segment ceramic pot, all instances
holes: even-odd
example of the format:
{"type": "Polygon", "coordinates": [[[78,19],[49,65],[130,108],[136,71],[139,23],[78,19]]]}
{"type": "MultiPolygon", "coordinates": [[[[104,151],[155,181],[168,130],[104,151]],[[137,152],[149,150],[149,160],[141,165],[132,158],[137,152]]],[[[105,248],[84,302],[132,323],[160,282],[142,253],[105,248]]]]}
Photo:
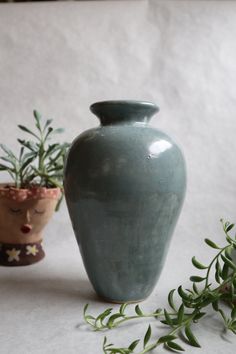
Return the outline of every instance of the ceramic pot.
{"type": "Polygon", "coordinates": [[[185,194],[186,176],[184,158],[178,146],[165,134],[153,128],[148,125],[149,120],[158,110],[157,106],[149,102],[129,101],[106,101],[93,104],[90,109],[100,120],[101,126],[86,131],[75,139],[69,152],[65,168],[64,187],[67,205],[76,237],[89,278],[97,294],[107,300],[114,302],[135,302],[145,299],[152,291],[157,281],[163,266],[171,237],[179,215],[185,194]]]}
{"type": "Polygon", "coordinates": [[[20,266],[33,264],[41,260],[45,255],[42,245],[42,232],[44,227],[51,217],[54,211],[61,193],[60,188],[55,188],[49,189],[41,187],[37,187],[29,189],[19,189],[12,187],[6,187],[2,186],[0,189],[0,265],[9,266],[20,266]]]}

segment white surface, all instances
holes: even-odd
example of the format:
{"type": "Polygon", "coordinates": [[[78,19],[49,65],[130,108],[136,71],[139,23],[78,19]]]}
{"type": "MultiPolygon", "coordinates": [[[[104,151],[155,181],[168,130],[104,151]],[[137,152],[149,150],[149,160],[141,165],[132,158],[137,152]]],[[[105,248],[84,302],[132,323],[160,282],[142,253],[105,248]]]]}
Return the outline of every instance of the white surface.
{"type": "MultiPolygon", "coordinates": [[[[47,117],[54,117],[56,126],[66,126],[66,139],[71,140],[80,132],[97,124],[97,119],[88,112],[88,105],[96,100],[125,98],[149,100],[158,103],[162,111],[152,120],[152,125],[158,127],[171,135],[183,149],[186,158],[188,173],[188,187],[186,201],[174,235],[162,275],[153,294],[142,306],[147,310],[166,305],[166,295],[170,289],[182,283],[188,286],[188,277],[194,273],[190,260],[193,255],[201,255],[202,261],[207,261],[212,255],[203,244],[204,237],[209,236],[219,242],[224,242],[219,222],[220,216],[236,222],[236,161],[235,116],[236,48],[235,44],[236,28],[235,14],[236,2],[232,1],[151,1],[86,2],[7,4],[0,4],[0,102],[1,142],[16,148],[17,123],[32,125],[32,111],[35,107],[47,117]]],[[[86,277],[65,206],[45,229],[45,247],[48,257],[37,265],[18,269],[0,268],[0,292],[1,315],[0,354],[62,353],[73,354],[100,354],[103,334],[90,332],[82,326],[82,308],[88,301],[95,313],[109,306],[97,300],[86,277]]],[[[232,335],[223,340],[220,335],[221,325],[216,318],[210,316],[195,330],[202,345],[202,350],[186,347],[187,353],[230,354],[234,352],[236,340],[232,335]]],[[[141,336],[147,327],[147,321],[108,333],[108,338],[123,346],[141,336]]],[[[155,322],[152,329],[157,332],[155,322]]]]}

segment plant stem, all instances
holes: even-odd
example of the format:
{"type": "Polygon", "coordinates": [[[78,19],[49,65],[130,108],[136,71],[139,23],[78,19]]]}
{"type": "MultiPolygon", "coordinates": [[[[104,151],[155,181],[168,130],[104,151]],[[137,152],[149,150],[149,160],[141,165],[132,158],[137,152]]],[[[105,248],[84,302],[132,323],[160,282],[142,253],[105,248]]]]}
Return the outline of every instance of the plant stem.
{"type": "Polygon", "coordinates": [[[212,267],[214,263],[219,257],[226,249],[231,247],[231,245],[226,245],[228,246],[223,247],[212,260],[209,265],[208,268],[206,276],[205,286],[206,288],[209,284],[209,278],[212,267]]]}
{"type": "Polygon", "coordinates": [[[127,321],[140,318],[150,318],[155,317],[155,318],[159,317],[164,316],[164,314],[160,314],[156,315],[151,313],[150,314],[136,315],[132,316],[128,316],[114,323],[114,327],[115,327],[126,321],[127,321]]]}
{"type": "MultiPolygon", "coordinates": [[[[184,321],[180,324],[174,328],[173,329],[173,330],[168,333],[168,337],[170,335],[174,335],[178,333],[181,329],[182,328],[191,323],[195,316],[198,311],[198,310],[195,309],[192,313],[190,317],[189,317],[184,321]]],[[[137,354],[144,354],[150,351],[163,344],[164,343],[158,340],[155,343],[151,344],[145,348],[144,349],[144,350],[137,354]]]]}

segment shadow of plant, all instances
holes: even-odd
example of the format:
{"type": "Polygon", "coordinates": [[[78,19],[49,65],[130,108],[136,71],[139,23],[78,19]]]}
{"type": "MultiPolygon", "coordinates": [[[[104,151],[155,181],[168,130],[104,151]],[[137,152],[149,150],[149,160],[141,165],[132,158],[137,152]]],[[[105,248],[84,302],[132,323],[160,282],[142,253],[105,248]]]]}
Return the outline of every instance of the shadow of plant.
{"type": "Polygon", "coordinates": [[[32,298],[32,296],[36,298],[46,299],[48,302],[52,301],[79,300],[88,301],[94,301],[98,300],[88,280],[84,279],[68,279],[64,278],[36,277],[28,276],[24,278],[26,279],[19,278],[16,273],[15,276],[8,277],[6,276],[0,278],[1,286],[1,293],[0,297],[6,296],[13,297],[17,295],[18,299],[22,297],[26,298],[28,297],[32,298]]]}

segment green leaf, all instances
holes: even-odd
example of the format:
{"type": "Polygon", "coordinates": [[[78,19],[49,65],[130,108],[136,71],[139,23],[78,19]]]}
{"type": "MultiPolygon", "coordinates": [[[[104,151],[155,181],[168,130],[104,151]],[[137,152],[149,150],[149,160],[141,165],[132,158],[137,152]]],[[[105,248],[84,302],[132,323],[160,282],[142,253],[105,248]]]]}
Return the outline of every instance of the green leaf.
{"type": "Polygon", "coordinates": [[[221,278],[221,274],[222,272],[219,260],[217,258],[217,261],[215,267],[216,271],[215,272],[215,278],[216,282],[220,284],[221,283],[221,279],[219,278],[221,278]]]}
{"type": "Polygon", "coordinates": [[[181,324],[183,320],[184,316],[184,306],[182,303],[181,306],[179,308],[177,316],[178,320],[178,323],[181,324]]]}
{"type": "Polygon", "coordinates": [[[175,335],[165,335],[167,336],[163,336],[158,339],[158,343],[163,343],[167,342],[172,341],[177,338],[175,335]]]}
{"type": "Polygon", "coordinates": [[[22,162],[25,162],[28,158],[33,157],[37,158],[35,157],[38,155],[34,152],[30,151],[30,152],[24,154],[22,158],[22,162]]]}
{"type": "MultiPolygon", "coordinates": [[[[174,326],[178,324],[178,320],[177,317],[173,317],[171,318],[172,326],[174,326]]],[[[160,320],[160,322],[166,325],[169,325],[165,319],[164,320],[160,320]]]]}
{"type": "Polygon", "coordinates": [[[196,294],[199,294],[199,291],[197,287],[196,283],[193,283],[193,289],[196,294]]]}
{"type": "Polygon", "coordinates": [[[205,280],[206,278],[205,277],[195,276],[191,276],[190,279],[190,281],[195,282],[201,282],[205,280]]]}
{"type": "Polygon", "coordinates": [[[235,304],[231,312],[231,318],[234,320],[236,317],[236,306],[235,304]]]}
{"type": "Polygon", "coordinates": [[[230,290],[232,298],[232,302],[233,300],[233,298],[235,294],[235,290],[233,282],[231,282],[230,285],[230,290]]]}
{"type": "Polygon", "coordinates": [[[232,261],[232,246],[230,246],[226,248],[225,251],[225,256],[232,261]]]}
{"type": "Polygon", "coordinates": [[[0,158],[0,159],[9,163],[15,168],[16,168],[16,163],[17,163],[15,159],[11,159],[13,158],[9,157],[10,158],[3,156],[1,157],[0,158]]]}
{"type": "Polygon", "coordinates": [[[84,317],[85,316],[88,308],[89,306],[88,302],[84,307],[83,312],[84,317]]]}
{"type": "Polygon", "coordinates": [[[151,326],[149,325],[145,335],[144,337],[143,348],[145,348],[150,339],[151,335],[152,330],[151,332],[151,326]]]}
{"type": "Polygon", "coordinates": [[[59,128],[54,130],[53,129],[53,134],[58,134],[59,132],[59,134],[64,132],[64,129],[63,128],[59,128]]]}
{"type": "Polygon", "coordinates": [[[182,288],[182,286],[179,286],[178,289],[178,293],[182,299],[183,298],[185,300],[189,300],[189,294],[185,292],[184,291],[182,288]]]}
{"type": "Polygon", "coordinates": [[[22,158],[24,151],[24,147],[22,146],[20,150],[19,159],[20,162],[22,159],[22,158]]]}
{"type": "Polygon", "coordinates": [[[107,349],[108,347],[110,351],[111,349],[112,351],[112,353],[114,348],[109,348],[110,347],[114,345],[113,343],[109,343],[111,344],[107,344],[106,347],[107,349]]]}
{"type": "Polygon", "coordinates": [[[128,349],[131,350],[132,353],[133,351],[136,347],[140,341],[141,340],[137,340],[133,341],[129,346],[128,349]]]}
{"type": "Polygon", "coordinates": [[[21,130],[30,134],[37,138],[39,141],[39,137],[33,132],[26,127],[22,125],[18,125],[18,126],[21,130]]]}
{"type": "Polygon", "coordinates": [[[236,270],[236,266],[230,259],[226,257],[222,254],[221,255],[222,260],[226,263],[224,264],[227,264],[231,269],[236,270]]]}
{"type": "Polygon", "coordinates": [[[116,314],[112,315],[109,319],[107,323],[107,327],[110,329],[112,328],[115,320],[122,317],[122,318],[125,316],[119,313],[116,314]]]}
{"type": "Polygon", "coordinates": [[[225,322],[227,322],[227,319],[225,314],[223,310],[221,309],[218,310],[218,311],[221,315],[225,322]]]}
{"type": "Polygon", "coordinates": [[[169,305],[172,309],[176,311],[176,306],[175,308],[173,296],[174,295],[175,289],[173,289],[169,292],[168,297],[168,301],[169,305]]]}
{"type": "Polygon", "coordinates": [[[156,314],[156,316],[154,316],[155,318],[159,317],[160,313],[161,315],[162,310],[163,309],[159,308],[155,310],[154,314],[156,314]]]}
{"type": "Polygon", "coordinates": [[[33,114],[36,121],[39,122],[40,122],[41,118],[42,118],[40,113],[36,110],[33,110],[33,114]]]}
{"type": "MultiPolygon", "coordinates": [[[[119,354],[117,353],[122,354],[129,354],[130,352],[130,350],[126,348],[112,348],[107,350],[111,351],[109,352],[113,354],[119,354]]],[[[107,345],[106,348],[108,347],[107,345]]]]}
{"type": "Polygon", "coordinates": [[[172,325],[172,321],[171,318],[166,310],[167,309],[164,309],[164,313],[165,319],[167,324],[171,326],[172,325]]]}
{"type": "Polygon", "coordinates": [[[5,153],[9,156],[14,157],[12,158],[16,158],[16,157],[12,151],[5,145],[4,144],[0,144],[0,146],[5,153]]]}
{"type": "Polygon", "coordinates": [[[194,316],[194,320],[192,321],[196,322],[203,317],[206,313],[204,312],[200,312],[198,313],[194,316]]]}
{"type": "Polygon", "coordinates": [[[209,267],[205,266],[198,261],[196,260],[195,255],[192,259],[192,264],[198,269],[203,270],[201,269],[206,269],[209,267]]]}
{"type": "Polygon", "coordinates": [[[17,139],[17,140],[19,143],[33,152],[34,152],[36,153],[37,151],[35,144],[36,145],[34,142],[30,141],[26,141],[21,139],[17,139]]]}
{"type": "Polygon", "coordinates": [[[229,269],[230,269],[228,265],[225,263],[223,266],[221,276],[223,280],[226,280],[229,274],[229,269]]]}
{"type": "Polygon", "coordinates": [[[201,347],[199,343],[196,338],[192,332],[189,323],[187,326],[186,324],[185,331],[186,336],[188,339],[190,344],[195,347],[201,347]]]}
{"type": "Polygon", "coordinates": [[[218,311],[219,309],[219,302],[220,301],[216,300],[212,302],[212,306],[215,311],[218,311]]]}
{"type": "Polygon", "coordinates": [[[53,120],[52,119],[48,119],[47,121],[46,119],[46,122],[44,126],[43,130],[45,133],[45,131],[50,124],[51,124],[53,120]]]}
{"type": "MultiPolygon", "coordinates": [[[[236,321],[233,321],[231,325],[234,329],[235,331],[236,329],[236,321]]],[[[235,332],[234,331],[234,333],[235,333],[235,332]]]]}
{"type": "Polygon", "coordinates": [[[126,308],[128,305],[128,303],[125,303],[121,304],[121,305],[119,309],[119,311],[123,316],[124,314],[124,312],[126,308]]]}
{"type": "Polygon", "coordinates": [[[49,127],[46,134],[44,138],[44,142],[45,141],[48,139],[49,141],[50,138],[49,137],[53,130],[53,128],[51,127],[49,127]]]}
{"type": "Polygon", "coordinates": [[[236,224],[231,224],[226,228],[226,232],[229,232],[235,225],[236,224]]]}
{"type": "Polygon", "coordinates": [[[38,111],[34,110],[33,112],[36,123],[35,121],[35,125],[40,132],[41,133],[42,131],[40,123],[41,117],[41,115],[38,111]]]}
{"type": "Polygon", "coordinates": [[[3,171],[8,170],[8,167],[2,164],[0,164],[0,170],[3,171]]]}
{"type": "Polygon", "coordinates": [[[220,284],[221,282],[220,275],[219,277],[219,273],[216,269],[215,276],[215,278],[216,282],[220,284]]]}
{"type": "Polygon", "coordinates": [[[233,241],[229,235],[226,235],[226,239],[229,244],[232,245],[233,243],[233,241]]]}
{"type": "Polygon", "coordinates": [[[212,248],[217,249],[221,249],[219,246],[209,239],[208,238],[204,238],[206,239],[204,240],[206,244],[212,248]]]}
{"type": "Polygon", "coordinates": [[[107,337],[105,335],[103,342],[103,346],[105,346],[107,342],[107,337]]]}
{"type": "Polygon", "coordinates": [[[184,349],[178,344],[172,341],[170,341],[166,343],[167,347],[176,351],[184,351],[184,349]]]}
{"type": "Polygon", "coordinates": [[[57,171],[64,170],[64,166],[63,165],[59,165],[48,169],[48,173],[54,172],[57,171]]]}
{"type": "Polygon", "coordinates": [[[22,164],[21,169],[22,172],[31,162],[35,160],[35,156],[33,156],[29,158],[22,164]]]}
{"type": "Polygon", "coordinates": [[[113,309],[114,308],[109,308],[107,309],[96,318],[96,322],[100,321],[101,322],[107,317],[110,315],[113,309]]]}
{"type": "Polygon", "coordinates": [[[57,151],[57,150],[61,149],[60,145],[56,143],[57,144],[53,144],[49,145],[47,151],[46,149],[45,157],[47,157],[51,155],[57,151]]]}
{"type": "Polygon", "coordinates": [[[208,297],[209,298],[207,298],[203,301],[201,303],[201,308],[205,307],[212,303],[213,299],[208,297]]]}
{"type": "Polygon", "coordinates": [[[219,273],[220,276],[222,271],[218,258],[215,266],[216,269],[219,273]]]}
{"type": "Polygon", "coordinates": [[[137,315],[142,316],[143,314],[143,313],[140,308],[139,305],[136,305],[135,307],[135,311],[137,315]]]}
{"type": "MultiPolygon", "coordinates": [[[[230,293],[222,293],[220,297],[220,301],[221,300],[225,301],[229,303],[231,302],[232,304],[232,297],[230,293]]],[[[218,311],[220,312],[220,308],[218,311]]]]}
{"type": "Polygon", "coordinates": [[[86,315],[85,318],[87,320],[91,320],[89,319],[94,320],[95,320],[95,317],[90,315],[86,315]]]}

